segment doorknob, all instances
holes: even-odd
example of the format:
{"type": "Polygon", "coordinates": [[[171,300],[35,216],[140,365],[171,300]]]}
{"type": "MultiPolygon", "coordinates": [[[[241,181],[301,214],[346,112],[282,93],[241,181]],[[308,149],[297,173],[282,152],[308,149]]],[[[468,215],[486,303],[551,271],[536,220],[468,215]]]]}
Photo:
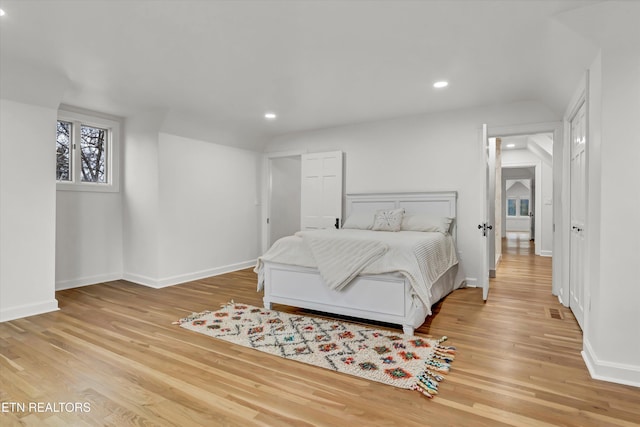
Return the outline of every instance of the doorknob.
{"type": "Polygon", "coordinates": [[[482,230],[483,236],[485,236],[486,238],[487,230],[492,230],[493,228],[493,226],[486,223],[484,223],[478,225],[478,229],[482,230]]]}

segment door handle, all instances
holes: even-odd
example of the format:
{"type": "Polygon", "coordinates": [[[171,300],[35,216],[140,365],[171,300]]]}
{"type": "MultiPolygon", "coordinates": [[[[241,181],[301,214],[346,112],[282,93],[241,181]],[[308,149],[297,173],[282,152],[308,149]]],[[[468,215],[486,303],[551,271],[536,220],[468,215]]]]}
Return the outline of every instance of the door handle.
{"type": "Polygon", "coordinates": [[[486,238],[487,230],[492,230],[493,228],[493,226],[489,224],[485,223],[478,225],[478,229],[482,230],[483,236],[485,236],[486,238]]]}

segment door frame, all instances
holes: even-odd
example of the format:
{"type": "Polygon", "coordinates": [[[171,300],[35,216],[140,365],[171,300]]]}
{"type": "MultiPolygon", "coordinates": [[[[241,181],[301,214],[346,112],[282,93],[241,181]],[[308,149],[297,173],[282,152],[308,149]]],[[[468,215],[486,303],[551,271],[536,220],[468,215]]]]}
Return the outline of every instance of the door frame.
{"type": "Polygon", "coordinates": [[[566,199],[568,173],[565,166],[566,156],[564,152],[565,145],[564,121],[547,122],[513,125],[494,126],[488,125],[488,137],[501,137],[541,133],[553,133],[553,246],[552,269],[552,294],[557,295],[563,305],[568,306],[560,296],[565,286],[568,272],[566,266],[568,258],[565,252],[568,248],[567,242],[568,234],[564,235],[563,231],[569,222],[568,212],[563,207],[566,199]]]}
{"type": "MultiPolygon", "coordinates": [[[[585,103],[586,125],[585,133],[587,141],[585,155],[585,207],[585,228],[589,231],[589,178],[589,164],[590,160],[589,145],[590,138],[589,123],[590,106],[589,101],[589,72],[587,69],[582,77],[563,117],[564,132],[563,137],[563,158],[562,167],[564,195],[563,200],[565,204],[564,214],[565,220],[562,232],[565,243],[563,253],[564,259],[562,281],[563,285],[558,296],[560,301],[564,306],[569,307],[570,303],[570,260],[571,192],[570,178],[571,168],[571,131],[570,124],[572,119],[578,111],[583,102],[585,103]]],[[[585,270],[584,279],[585,283],[584,306],[590,305],[590,283],[589,276],[585,270]]],[[[583,333],[587,332],[588,317],[586,309],[583,319],[583,333]]],[[[589,234],[587,230],[585,246],[586,254],[590,253],[589,244],[589,234]]]]}
{"type": "Polygon", "coordinates": [[[589,188],[590,138],[591,140],[589,118],[590,113],[589,96],[589,71],[586,70],[573,96],[563,117],[564,129],[564,160],[563,165],[566,178],[566,208],[567,223],[564,232],[566,236],[566,279],[563,286],[561,303],[570,308],[571,290],[571,279],[570,275],[571,267],[571,169],[571,122],[584,103],[585,110],[585,135],[587,143],[585,149],[585,159],[584,184],[585,202],[584,222],[586,230],[584,248],[585,260],[583,276],[583,303],[584,309],[581,327],[585,335],[587,331],[589,322],[588,309],[590,305],[590,277],[586,270],[586,262],[590,252],[589,229],[589,188]]]}

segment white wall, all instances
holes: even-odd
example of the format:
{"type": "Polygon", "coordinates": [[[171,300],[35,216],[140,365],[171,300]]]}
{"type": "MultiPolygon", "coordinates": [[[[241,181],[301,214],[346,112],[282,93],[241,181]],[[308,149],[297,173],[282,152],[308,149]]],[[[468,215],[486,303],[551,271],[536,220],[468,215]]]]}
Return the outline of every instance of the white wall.
{"type": "Polygon", "coordinates": [[[640,386],[640,285],[640,221],[640,191],[636,184],[640,182],[640,119],[640,56],[637,49],[605,48],[590,68],[588,161],[589,170],[587,226],[589,294],[585,315],[584,356],[592,375],[597,378],[640,386]]]}
{"type": "Polygon", "coordinates": [[[158,277],[158,212],[159,208],[158,193],[158,129],[162,119],[161,115],[150,114],[146,115],[138,115],[128,118],[125,125],[125,137],[123,143],[123,173],[121,186],[123,193],[123,278],[138,283],[155,284],[158,277]]]}
{"type": "Polygon", "coordinates": [[[56,266],[55,273],[57,290],[120,279],[122,275],[122,240],[123,236],[122,219],[122,202],[121,193],[70,191],[57,190],[56,195],[56,266]]]}
{"type": "MultiPolygon", "coordinates": [[[[531,202],[531,189],[520,182],[512,183],[513,185],[509,188],[509,180],[507,180],[507,186],[505,202],[510,198],[527,199],[531,202]]],[[[505,231],[524,231],[528,232],[531,230],[530,223],[530,217],[511,217],[506,215],[506,212],[503,212],[506,218],[505,225],[505,231]]],[[[516,204],[516,210],[519,214],[519,205],[516,204]]]]}
{"type": "Polygon", "coordinates": [[[345,187],[347,193],[370,192],[419,191],[453,190],[458,191],[458,248],[461,253],[461,265],[470,284],[480,284],[483,238],[476,226],[483,221],[482,198],[485,171],[482,160],[481,125],[486,122],[491,126],[546,122],[559,119],[544,106],[536,103],[517,103],[510,105],[469,109],[422,115],[286,135],[274,138],[266,145],[269,152],[297,150],[303,152],[342,150],[345,154],[345,187]]]}
{"type": "Polygon", "coordinates": [[[124,206],[123,219],[124,241],[124,279],[154,287],[161,287],[232,271],[253,265],[258,255],[259,235],[259,186],[261,169],[259,153],[161,132],[164,116],[160,113],[136,116],[127,120],[124,153],[124,206]]]}
{"type": "Polygon", "coordinates": [[[209,276],[254,265],[258,255],[260,206],[259,202],[258,171],[262,157],[261,153],[163,133],[159,134],[159,168],[159,285],[166,285],[209,276]]]}
{"type": "Polygon", "coordinates": [[[58,111],[54,108],[33,105],[2,99],[0,103],[0,311],[0,321],[56,310],[58,305],[55,296],[55,227],[56,205],[55,172],[55,123],[58,111]]]}

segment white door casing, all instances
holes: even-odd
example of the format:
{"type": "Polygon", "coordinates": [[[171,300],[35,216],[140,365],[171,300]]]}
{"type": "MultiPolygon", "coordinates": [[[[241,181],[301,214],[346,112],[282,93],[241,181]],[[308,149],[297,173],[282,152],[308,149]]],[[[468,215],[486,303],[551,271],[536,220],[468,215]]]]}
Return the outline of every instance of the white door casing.
{"type": "Polygon", "coordinates": [[[301,230],[313,229],[336,228],[340,226],[342,221],[342,198],[343,176],[343,154],[340,150],[335,152],[309,153],[302,155],[301,174],[301,230]]]}
{"type": "Polygon", "coordinates": [[[585,295],[585,280],[584,273],[586,250],[585,228],[586,222],[586,147],[587,143],[586,126],[586,102],[583,101],[570,121],[570,229],[569,276],[569,305],[581,328],[583,328],[585,295]]]}
{"type": "Polygon", "coordinates": [[[490,280],[490,271],[495,269],[495,236],[493,228],[493,223],[495,216],[495,140],[490,141],[488,137],[488,129],[486,124],[482,124],[481,143],[483,160],[483,164],[485,168],[485,181],[482,189],[483,197],[483,221],[477,226],[483,237],[482,250],[483,256],[481,281],[483,290],[483,300],[487,301],[489,292],[490,280]]]}

